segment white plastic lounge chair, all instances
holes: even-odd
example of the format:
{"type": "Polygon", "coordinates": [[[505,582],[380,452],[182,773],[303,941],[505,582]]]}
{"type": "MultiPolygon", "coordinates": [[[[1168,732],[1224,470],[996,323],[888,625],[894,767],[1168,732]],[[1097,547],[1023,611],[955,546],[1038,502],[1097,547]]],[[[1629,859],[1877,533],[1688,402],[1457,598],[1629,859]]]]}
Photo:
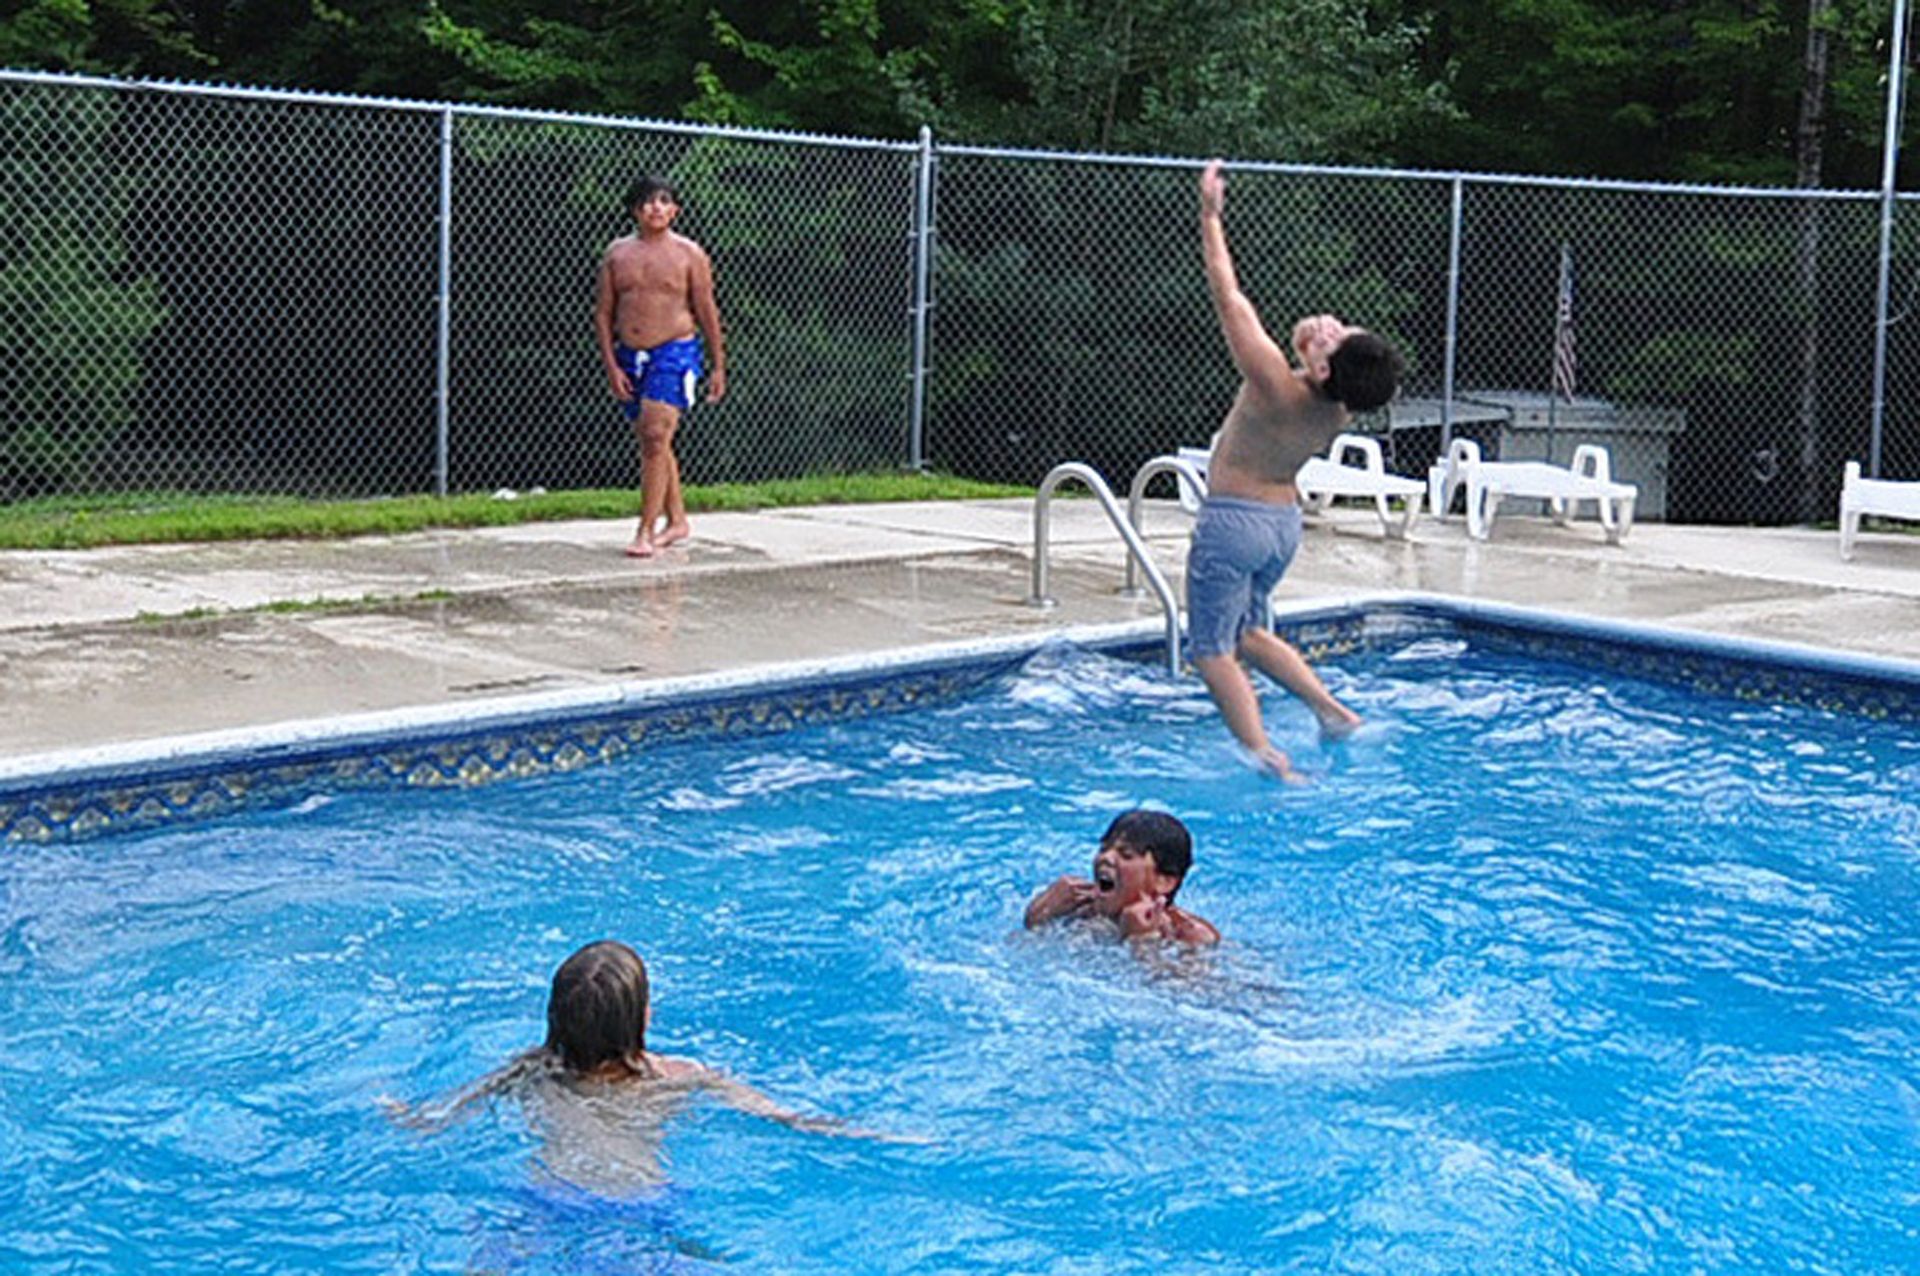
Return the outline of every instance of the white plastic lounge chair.
{"type": "MultiPolygon", "coordinates": [[[[1372,500],[1387,536],[1403,540],[1418,518],[1427,486],[1419,481],[1386,472],[1379,442],[1365,435],[1343,433],[1334,439],[1325,458],[1311,457],[1299,470],[1295,480],[1307,508],[1316,514],[1325,512],[1335,498],[1346,497],[1372,500]],[[1397,517],[1390,506],[1394,497],[1402,501],[1402,511],[1397,517]],[[1349,453],[1358,453],[1359,464],[1348,464],[1349,453]]],[[[1212,448],[1182,447],[1177,454],[1206,475],[1212,448]]],[[[1181,502],[1190,512],[1198,509],[1198,498],[1183,481],[1180,486],[1181,502]]]]}
{"type": "Polygon", "coordinates": [[[1315,513],[1324,513],[1335,498],[1348,497],[1373,500],[1387,537],[1405,539],[1419,516],[1428,485],[1415,480],[1386,472],[1379,441],[1364,435],[1344,433],[1334,438],[1326,458],[1310,458],[1297,473],[1296,484],[1308,505],[1315,513]],[[1394,496],[1402,501],[1402,512],[1396,520],[1390,506],[1394,496]],[[1361,464],[1348,464],[1347,454],[1358,452],[1361,464]]]}
{"type": "Polygon", "coordinates": [[[1859,462],[1849,461],[1845,466],[1840,505],[1840,551],[1843,559],[1851,559],[1862,515],[1920,520],[1920,481],[1905,481],[1870,479],[1862,477],[1859,462]]]}
{"type": "Polygon", "coordinates": [[[1429,498],[1435,516],[1446,517],[1456,492],[1465,491],[1469,535],[1483,541],[1490,535],[1500,501],[1506,497],[1545,499],[1556,522],[1567,526],[1576,515],[1581,501],[1594,501],[1608,542],[1617,545],[1631,528],[1638,488],[1611,480],[1609,453],[1600,445],[1586,444],[1576,447],[1570,468],[1543,461],[1483,462],[1477,443],[1468,439],[1454,439],[1444,459],[1429,471],[1429,498]]]}
{"type": "MultiPolygon", "coordinates": [[[[1211,452],[1211,447],[1195,447],[1183,446],[1177,449],[1176,457],[1191,464],[1203,478],[1208,477],[1211,452]]],[[[1183,477],[1178,480],[1178,495],[1183,510],[1189,515],[1196,514],[1205,495],[1205,491],[1196,491],[1183,477]]]]}

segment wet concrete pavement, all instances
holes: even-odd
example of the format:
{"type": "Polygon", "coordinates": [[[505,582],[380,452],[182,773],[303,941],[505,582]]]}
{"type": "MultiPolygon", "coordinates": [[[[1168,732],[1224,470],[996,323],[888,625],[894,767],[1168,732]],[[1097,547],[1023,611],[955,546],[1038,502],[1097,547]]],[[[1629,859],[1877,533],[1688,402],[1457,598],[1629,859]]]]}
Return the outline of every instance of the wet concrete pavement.
{"type": "MultiPolygon", "coordinates": [[[[1052,611],[1029,607],[1032,502],[1003,500],[797,509],[697,517],[695,539],[644,563],[623,557],[628,522],[571,522],[324,542],[256,542],[0,554],[0,758],[240,726],[729,670],[1160,615],[1157,601],[1118,597],[1124,550],[1094,502],[1068,499],[1053,505],[1052,611]]],[[[1564,528],[1536,519],[1503,519],[1490,543],[1470,542],[1460,521],[1423,520],[1408,543],[1385,540],[1371,511],[1355,508],[1310,521],[1307,538],[1277,602],[1400,589],[1438,593],[1920,660],[1920,537],[1869,533],[1843,564],[1834,531],[1637,526],[1624,546],[1607,546],[1591,521],[1564,528]]],[[[1148,510],[1148,541],[1177,591],[1190,521],[1169,501],[1148,510]]]]}

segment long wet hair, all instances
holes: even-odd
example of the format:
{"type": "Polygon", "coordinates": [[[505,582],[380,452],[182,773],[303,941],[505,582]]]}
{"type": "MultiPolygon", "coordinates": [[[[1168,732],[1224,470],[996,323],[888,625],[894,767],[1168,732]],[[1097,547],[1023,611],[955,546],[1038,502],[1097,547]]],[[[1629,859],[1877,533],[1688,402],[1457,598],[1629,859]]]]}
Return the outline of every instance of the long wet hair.
{"type": "Polygon", "coordinates": [[[449,1098],[415,1107],[391,1102],[388,1110],[396,1121],[416,1129],[439,1130],[464,1118],[478,1104],[542,1078],[562,1079],[587,1075],[616,1060],[637,1076],[654,1075],[644,1051],[650,988],[646,966],[634,949],[619,941],[601,940],[577,950],[554,973],[548,1001],[548,1032],[544,1044],[526,1051],[449,1098]]]}
{"type": "Polygon", "coordinates": [[[548,1034],[543,1048],[555,1055],[566,1070],[584,1074],[611,1062],[620,1061],[637,1071],[645,1071],[645,1036],[650,985],[645,963],[632,948],[615,940],[601,940],[583,947],[568,958],[554,974],[548,1004],[548,1034]]]}

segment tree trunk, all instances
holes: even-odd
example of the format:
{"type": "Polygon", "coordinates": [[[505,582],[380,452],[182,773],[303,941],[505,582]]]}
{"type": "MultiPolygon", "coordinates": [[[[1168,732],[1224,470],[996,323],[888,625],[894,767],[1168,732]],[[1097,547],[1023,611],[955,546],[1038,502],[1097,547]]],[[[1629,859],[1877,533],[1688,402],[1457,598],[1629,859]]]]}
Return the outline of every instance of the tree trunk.
{"type": "Polygon", "coordinates": [[[1121,29],[1116,40],[1108,46],[1115,59],[1108,85],[1101,120],[1097,149],[1104,152],[1112,149],[1120,96],[1123,85],[1131,70],[1132,42],[1134,15],[1131,4],[1123,4],[1121,12],[1121,29]]]}

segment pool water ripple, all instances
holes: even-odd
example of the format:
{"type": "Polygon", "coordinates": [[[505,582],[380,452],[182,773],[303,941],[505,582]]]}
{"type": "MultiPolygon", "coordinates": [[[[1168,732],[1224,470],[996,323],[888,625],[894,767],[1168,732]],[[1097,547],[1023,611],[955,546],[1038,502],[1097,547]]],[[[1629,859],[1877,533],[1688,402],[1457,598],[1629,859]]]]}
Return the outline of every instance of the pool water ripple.
{"type": "Polygon", "coordinates": [[[1060,644],[965,703],[746,740],[667,745],[615,767],[467,791],[362,792],[200,827],[14,853],[0,870],[0,1177],[0,1267],[171,1270],[1325,1271],[1897,1270],[1920,1250],[1920,811],[1916,744],[1895,727],[1798,708],[1701,699],[1668,687],[1429,638],[1327,665],[1328,683],[1381,726],[1361,739],[1324,743],[1301,705],[1268,695],[1275,737],[1317,781],[1300,791],[1262,781],[1234,750],[1196,682],[1060,644]],[[431,1138],[396,1129],[375,1106],[383,1093],[418,1100],[459,1087],[541,1037],[547,975],[578,944],[608,934],[634,942],[653,969],[656,1048],[704,1057],[795,1106],[934,1141],[909,1148],[808,1137],[711,1105],[684,1112],[664,1144],[674,1193],[661,1201],[606,1200],[554,1183],[541,1130],[511,1101],[431,1138]],[[1060,872],[1084,873],[1107,819],[1140,801],[1167,805],[1194,828],[1198,859],[1181,901],[1223,929],[1219,951],[1135,953],[1086,933],[1021,931],[1024,901],[1060,872]]]}

